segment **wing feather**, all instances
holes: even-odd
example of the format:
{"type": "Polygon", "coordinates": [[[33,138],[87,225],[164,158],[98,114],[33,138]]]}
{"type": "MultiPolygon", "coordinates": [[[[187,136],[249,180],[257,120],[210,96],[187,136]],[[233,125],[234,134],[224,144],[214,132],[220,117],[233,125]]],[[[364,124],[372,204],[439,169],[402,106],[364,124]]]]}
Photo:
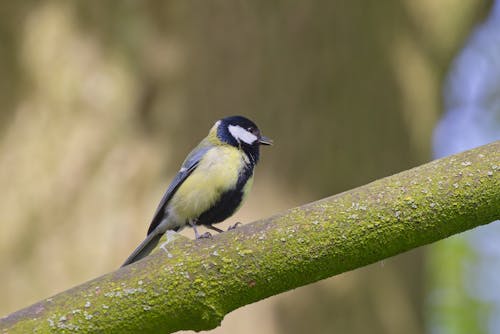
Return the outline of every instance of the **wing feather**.
{"type": "Polygon", "coordinates": [[[170,184],[163,196],[157,208],[148,230],[148,236],[159,225],[164,218],[166,214],[165,210],[170,200],[180,186],[197,167],[201,159],[206,153],[209,150],[214,146],[205,139],[189,154],[183,163],[181,169],[170,184]]]}

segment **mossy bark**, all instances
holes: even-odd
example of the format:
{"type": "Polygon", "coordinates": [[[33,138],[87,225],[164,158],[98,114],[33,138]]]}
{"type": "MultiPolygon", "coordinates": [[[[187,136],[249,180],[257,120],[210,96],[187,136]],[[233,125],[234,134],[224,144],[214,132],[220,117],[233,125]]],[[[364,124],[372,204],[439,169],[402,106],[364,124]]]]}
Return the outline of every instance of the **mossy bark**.
{"type": "Polygon", "coordinates": [[[144,260],[88,282],[0,319],[1,333],[69,333],[170,333],[182,329],[205,330],[218,326],[225,315],[235,309],[279,293],[354,269],[487,223],[500,219],[500,140],[491,144],[453,156],[447,157],[329,198],[305,205],[216,236],[212,239],[190,240],[169,232],[155,252],[144,260]]]}

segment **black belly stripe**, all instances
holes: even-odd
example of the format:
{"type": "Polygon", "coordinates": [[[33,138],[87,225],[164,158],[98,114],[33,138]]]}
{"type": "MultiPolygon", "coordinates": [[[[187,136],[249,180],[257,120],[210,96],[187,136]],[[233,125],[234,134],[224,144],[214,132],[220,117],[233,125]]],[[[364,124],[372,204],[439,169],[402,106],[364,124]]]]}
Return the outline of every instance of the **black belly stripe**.
{"type": "Polygon", "coordinates": [[[200,215],[197,221],[197,225],[209,225],[221,222],[231,216],[240,205],[243,198],[243,189],[249,179],[253,173],[253,165],[250,164],[245,166],[243,170],[240,174],[235,188],[229,189],[221,195],[220,199],[209,209],[200,215]]]}

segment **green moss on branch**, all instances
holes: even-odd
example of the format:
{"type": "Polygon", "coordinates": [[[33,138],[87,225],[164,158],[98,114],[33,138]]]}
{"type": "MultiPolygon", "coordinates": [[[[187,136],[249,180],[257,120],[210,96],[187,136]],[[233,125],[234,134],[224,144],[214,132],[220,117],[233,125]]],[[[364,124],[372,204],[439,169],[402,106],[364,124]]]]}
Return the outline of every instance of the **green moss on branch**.
{"type": "Polygon", "coordinates": [[[144,260],[86,283],[10,315],[0,320],[1,333],[96,333],[170,333],[182,329],[205,330],[218,326],[225,315],[235,309],[273,295],[387,258],[416,247],[422,246],[500,218],[500,141],[479,148],[433,162],[320,201],[312,203],[207,239],[193,241],[170,233],[154,254],[144,260]]]}

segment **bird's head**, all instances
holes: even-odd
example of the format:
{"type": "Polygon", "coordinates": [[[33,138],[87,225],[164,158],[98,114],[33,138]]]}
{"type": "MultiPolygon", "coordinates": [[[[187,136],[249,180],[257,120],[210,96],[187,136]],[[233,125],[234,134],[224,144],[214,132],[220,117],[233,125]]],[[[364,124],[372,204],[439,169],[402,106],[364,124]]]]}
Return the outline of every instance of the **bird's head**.
{"type": "Polygon", "coordinates": [[[242,116],[231,116],[218,120],[210,132],[214,131],[218,140],[223,143],[242,149],[246,154],[250,156],[255,163],[258,161],[259,155],[259,149],[260,145],[272,145],[272,140],[262,135],[256,124],[250,120],[242,116]]]}

